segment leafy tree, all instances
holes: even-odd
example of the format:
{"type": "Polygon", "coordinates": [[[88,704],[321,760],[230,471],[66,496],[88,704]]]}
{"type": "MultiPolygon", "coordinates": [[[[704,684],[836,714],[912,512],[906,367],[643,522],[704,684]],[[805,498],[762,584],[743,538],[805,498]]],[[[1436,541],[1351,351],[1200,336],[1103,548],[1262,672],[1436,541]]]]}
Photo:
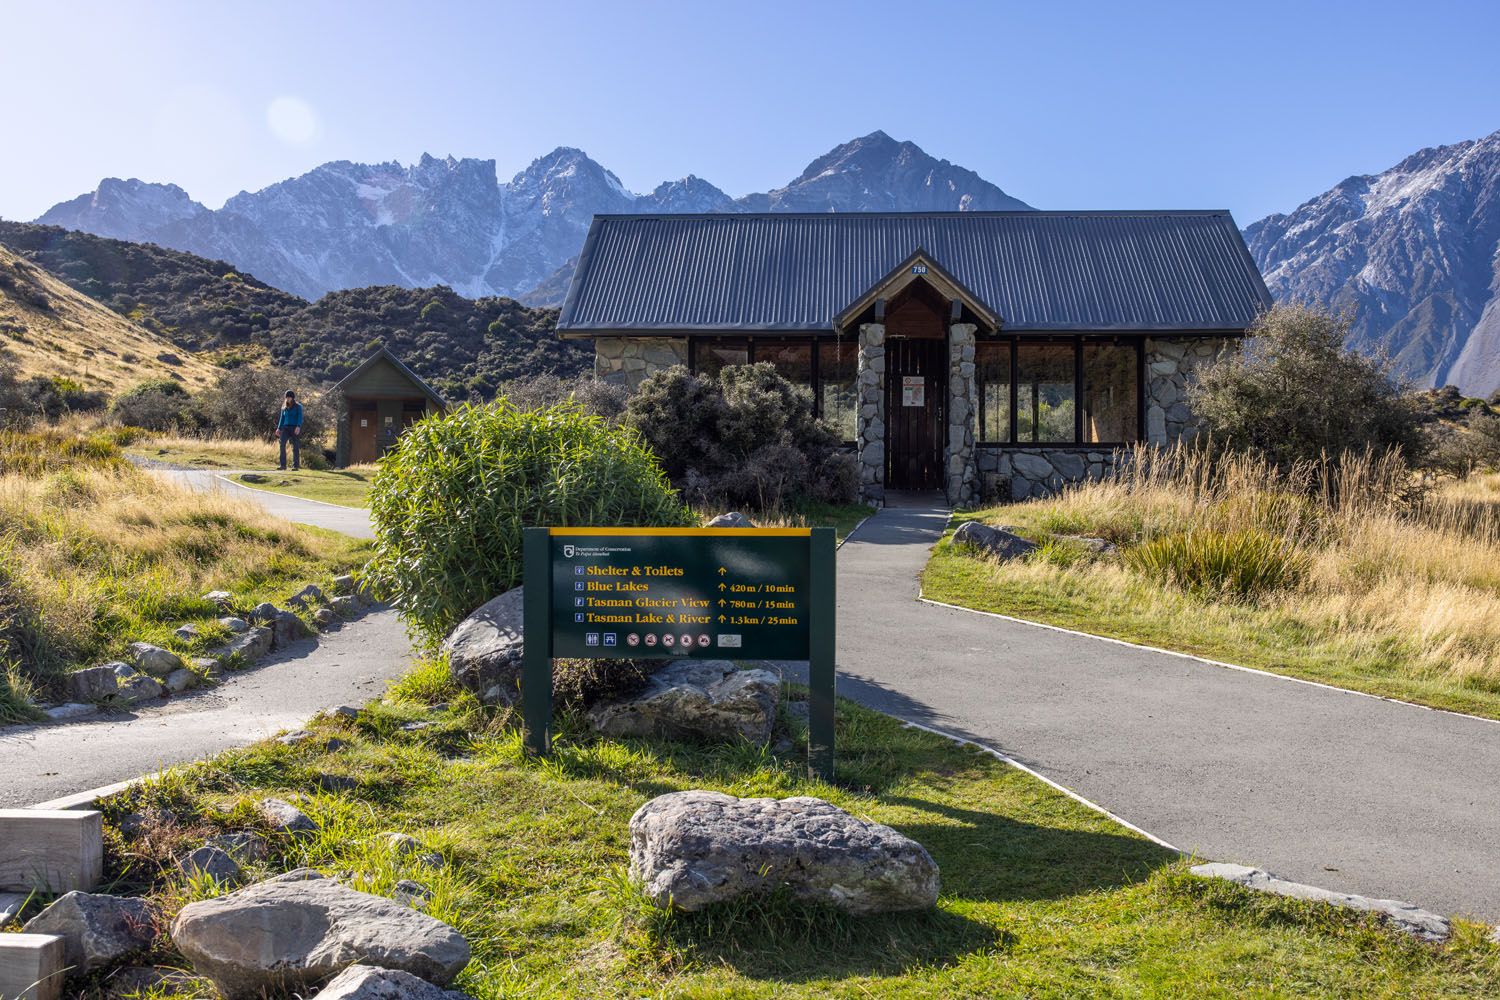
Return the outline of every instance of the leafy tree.
{"type": "Polygon", "coordinates": [[[226,436],[242,438],[264,438],[272,433],[278,422],[284,393],[289,389],[295,390],[304,412],[303,444],[314,444],[330,433],[336,421],[336,401],[328,395],[305,388],[306,381],[283,369],[243,365],[222,373],[213,387],[203,392],[199,404],[204,419],[213,430],[226,436]]]}
{"type": "Polygon", "coordinates": [[[1296,462],[1371,450],[1399,449],[1411,461],[1424,451],[1416,410],[1404,386],[1385,360],[1359,354],[1345,347],[1348,320],[1301,306],[1278,306],[1259,318],[1242,350],[1226,356],[1204,370],[1189,392],[1191,405],[1221,447],[1254,450],[1285,469],[1296,462]]]}

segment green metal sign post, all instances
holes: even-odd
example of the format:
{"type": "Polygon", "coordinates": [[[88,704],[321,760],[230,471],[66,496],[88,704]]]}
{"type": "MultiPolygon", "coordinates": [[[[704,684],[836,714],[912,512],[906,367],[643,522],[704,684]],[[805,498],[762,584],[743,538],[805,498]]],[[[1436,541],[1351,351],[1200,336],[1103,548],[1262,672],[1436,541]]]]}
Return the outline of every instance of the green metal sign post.
{"type": "Polygon", "coordinates": [[[817,777],[833,779],[835,659],[835,543],[833,529],[531,528],[524,531],[525,641],[522,680],[522,702],[527,750],[543,756],[550,751],[552,704],[552,662],[553,658],[809,660],[809,768],[817,777]]]}

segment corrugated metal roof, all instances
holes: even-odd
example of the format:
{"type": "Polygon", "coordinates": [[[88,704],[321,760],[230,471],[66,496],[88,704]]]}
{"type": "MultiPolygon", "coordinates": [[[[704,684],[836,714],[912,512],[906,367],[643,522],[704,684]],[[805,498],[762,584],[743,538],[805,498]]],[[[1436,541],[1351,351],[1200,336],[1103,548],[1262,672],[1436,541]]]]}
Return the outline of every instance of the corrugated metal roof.
{"type": "Polygon", "coordinates": [[[1001,317],[1004,330],[1243,330],[1271,298],[1228,211],[1160,212],[1041,212],[640,215],[595,216],[559,320],[560,332],[635,331],[830,330],[835,316],[920,247],[1001,317]]]}

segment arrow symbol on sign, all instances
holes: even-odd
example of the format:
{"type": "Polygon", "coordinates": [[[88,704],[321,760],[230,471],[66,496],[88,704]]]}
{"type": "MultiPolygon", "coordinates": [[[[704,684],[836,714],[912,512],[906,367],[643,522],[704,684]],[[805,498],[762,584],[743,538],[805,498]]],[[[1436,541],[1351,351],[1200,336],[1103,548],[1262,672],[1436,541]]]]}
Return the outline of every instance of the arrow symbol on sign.
{"type": "Polygon", "coordinates": [[[718,622],[722,624],[726,621],[725,616],[721,614],[718,618],[718,622]]]}
{"type": "Polygon", "coordinates": [[[727,574],[727,569],[722,566],[718,568],[718,572],[721,576],[727,574]]]}
{"type": "Polygon", "coordinates": [[[721,592],[727,589],[726,584],[722,583],[718,585],[718,588],[721,592]]]}
{"type": "Polygon", "coordinates": [[[721,598],[718,602],[718,604],[721,608],[726,605],[726,601],[721,598]]]}

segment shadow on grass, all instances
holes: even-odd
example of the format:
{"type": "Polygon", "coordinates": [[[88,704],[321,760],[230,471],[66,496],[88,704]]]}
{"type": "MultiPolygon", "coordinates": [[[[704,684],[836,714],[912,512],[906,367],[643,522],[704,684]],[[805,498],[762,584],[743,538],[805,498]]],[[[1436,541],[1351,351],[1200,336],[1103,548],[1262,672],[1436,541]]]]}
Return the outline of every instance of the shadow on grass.
{"type": "Polygon", "coordinates": [[[652,960],[669,967],[726,966],[750,978],[790,982],[874,975],[897,975],[914,968],[951,965],[971,953],[1007,948],[1014,943],[1014,935],[1004,929],[943,908],[918,912],[853,916],[833,908],[798,902],[786,892],[725,902],[698,912],[648,915],[642,923],[652,960]]]}

